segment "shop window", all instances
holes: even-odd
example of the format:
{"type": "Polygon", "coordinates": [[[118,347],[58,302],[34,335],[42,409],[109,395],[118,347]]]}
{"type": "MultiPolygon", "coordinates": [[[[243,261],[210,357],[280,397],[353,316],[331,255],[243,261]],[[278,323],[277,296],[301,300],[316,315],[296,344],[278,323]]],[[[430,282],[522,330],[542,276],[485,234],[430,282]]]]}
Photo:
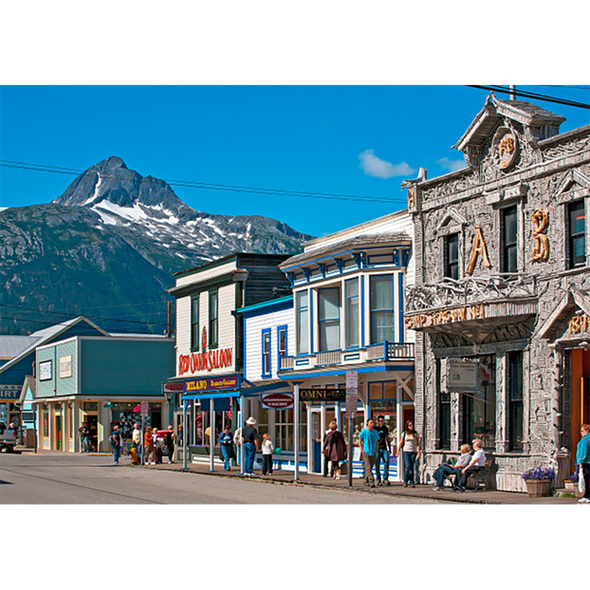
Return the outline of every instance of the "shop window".
{"type": "Polygon", "coordinates": [[[384,382],[374,382],[369,384],[369,394],[370,416],[376,421],[378,415],[383,415],[385,424],[388,428],[390,432],[391,441],[397,441],[397,384],[394,380],[384,382]]]}
{"type": "Polygon", "coordinates": [[[460,442],[470,444],[475,437],[483,441],[485,447],[495,447],[496,398],[495,355],[487,355],[478,359],[480,375],[480,389],[473,392],[465,392],[461,394],[462,407],[463,411],[462,432],[462,438],[460,442]]]}
{"type": "Polygon", "coordinates": [[[340,349],[340,290],[337,286],[336,288],[326,288],[318,290],[318,301],[319,305],[318,316],[319,340],[319,351],[327,351],[340,349]]]}
{"type": "Polygon", "coordinates": [[[501,250],[502,272],[509,273],[516,273],[518,269],[517,262],[517,205],[500,210],[501,224],[502,246],[501,250]]]}
{"type": "Polygon", "coordinates": [[[447,235],[444,239],[444,276],[455,280],[459,280],[459,233],[447,235]]]}
{"type": "Polygon", "coordinates": [[[377,344],[386,341],[394,342],[394,313],[393,304],[394,300],[393,293],[393,275],[386,275],[382,276],[373,276],[370,280],[370,288],[371,338],[371,344],[377,344]]]}
{"type": "Polygon", "coordinates": [[[449,392],[441,391],[438,397],[438,419],[439,441],[439,449],[450,449],[451,443],[451,401],[449,392]]]}
{"type": "Polygon", "coordinates": [[[584,200],[571,202],[568,206],[568,215],[569,261],[569,268],[576,268],[586,265],[585,226],[585,205],[584,200]]]}
{"type": "Polygon", "coordinates": [[[301,291],[296,294],[296,323],[297,345],[297,354],[305,354],[309,353],[309,293],[306,291],[301,291]]]}
{"type": "Polygon", "coordinates": [[[43,407],[42,421],[43,437],[47,438],[48,436],[49,438],[49,408],[46,406],[43,407]]]}
{"type": "MultiPolygon", "coordinates": [[[[286,410],[275,410],[275,438],[274,445],[284,451],[289,451],[293,452],[294,448],[294,409],[288,409],[286,410]]],[[[300,451],[307,452],[307,427],[306,422],[300,424],[299,441],[300,447],[300,451]]],[[[306,413],[304,403],[301,401],[299,415],[305,420],[306,413]]]]}
{"type": "Polygon", "coordinates": [[[522,355],[522,351],[512,351],[507,354],[507,371],[508,381],[507,385],[508,399],[508,442],[510,451],[519,451],[523,449],[523,378],[522,355]]]}

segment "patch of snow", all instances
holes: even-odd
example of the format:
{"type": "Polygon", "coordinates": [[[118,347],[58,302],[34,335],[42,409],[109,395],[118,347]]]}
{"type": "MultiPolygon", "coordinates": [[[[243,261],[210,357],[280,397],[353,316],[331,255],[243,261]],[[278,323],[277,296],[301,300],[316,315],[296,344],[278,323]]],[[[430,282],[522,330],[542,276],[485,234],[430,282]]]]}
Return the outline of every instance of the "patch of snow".
{"type": "Polygon", "coordinates": [[[102,201],[91,208],[100,213],[99,209],[103,209],[125,219],[135,222],[150,219],[143,210],[140,205],[136,204],[132,207],[122,207],[108,201],[102,201]]]}
{"type": "Polygon", "coordinates": [[[107,214],[103,211],[102,211],[97,207],[93,207],[92,209],[98,213],[102,219],[103,223],[109,225],[117,225],[117,221],[112,217],[107,214]]]}
{"type": "Polygon", "coordinates": [[[98,178],[97,182],[95,186],[93,195],[86,200],[82,205],[83,206],[88,204],[94,202],[99,195],[99,187],[101,186],[102,182],[102,178],[99,172],[98,174],[98,178]]]}

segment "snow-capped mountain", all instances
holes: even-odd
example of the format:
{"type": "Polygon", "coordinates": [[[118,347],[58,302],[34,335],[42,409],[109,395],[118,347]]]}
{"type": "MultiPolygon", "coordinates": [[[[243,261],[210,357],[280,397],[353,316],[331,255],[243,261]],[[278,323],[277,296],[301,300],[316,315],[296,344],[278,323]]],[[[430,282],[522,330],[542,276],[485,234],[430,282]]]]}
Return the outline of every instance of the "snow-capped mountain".
{"type": "MultiPolygon", "coordinates": [[[[279,221],[259,216],[226,216],[209,214],[194,210],[181,201],[165,181],[150,176],[144,177],[127,167],[121,158],[113,156],[93,166],[78,177],[54,203],[69,206],[79,206],[97,212],[103,225],[140,232],[145,239],[167,249],[180,259],[208,261],[235,251],[254,252],[287,253],[300,250],[301,243],[312,237],[296,231],[279,221]]],[[[138,247],[136,238],[128,237],[138,247]]]]}
{"type": "Polygon", "coordinates": [[[127,167],[121,158],[111,157],[93,166],[76,178],[61,196],[51,203],[0,211],[0,306],[3,310],[0,319],[0,333],[9,334],[27,333],[77,315],[95,318],[98,324],[108,330],[161,332],[165,324],[166,301],[170,299],[166,290],[174,285],[173,273],[236,252],[291,254],[300,252],[302,243],[313,237],[296,231],[279,221],[259,216],[233,216],[213,215],[194,210],[182,202],[167,183],[150,176],[144,177],[127,167]],[[123,319],[127,322],[106,322],[103,317],[123,319]]]}

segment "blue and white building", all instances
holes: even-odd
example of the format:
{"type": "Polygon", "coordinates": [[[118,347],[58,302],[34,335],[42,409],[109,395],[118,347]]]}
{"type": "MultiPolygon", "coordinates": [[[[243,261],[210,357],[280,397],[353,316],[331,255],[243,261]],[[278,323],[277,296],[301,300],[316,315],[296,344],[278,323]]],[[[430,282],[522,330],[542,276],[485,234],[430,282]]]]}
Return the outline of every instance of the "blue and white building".
{"type": "MultiPolygon", "coordinates": [[[[279,266],[289,279],[293,289],[293,296],[264,302],[237,310],[244,316],[245,344],[244,379],[258,387],[266,386],[260,398],[249,398],[246,414],[257,418],[261,433],[268,431],[287,465],[291,462],[294,450],[294,410],[264,408],[263,397],[271,393],[293,392],[296,383],[300,390],[344,389],[347,371],[357,371],[359,397],[353,432],[353,445],[357,444],[359,434],[368,418],[383,414],[395,445],[406,420],[414,418],[414,332],[406,328],[404,322],[404,290],[414,282],[414,265],[412,253],[412,221],[407,212],[402,211],[308,242],[303,252],[284,261],[279,266]]],[[[300,396],[299,461],[302,471],[323,473],[322,445],[329,423],[335,419],[347,439],[348,421],[344,419],[344,401],[316,401],[314,393],[300,396]]],[[[390,479],[398,479],[397,459],[391,457],[390,479]]],[[[360,475],[360,461],[353,466],[360,475]]]]}

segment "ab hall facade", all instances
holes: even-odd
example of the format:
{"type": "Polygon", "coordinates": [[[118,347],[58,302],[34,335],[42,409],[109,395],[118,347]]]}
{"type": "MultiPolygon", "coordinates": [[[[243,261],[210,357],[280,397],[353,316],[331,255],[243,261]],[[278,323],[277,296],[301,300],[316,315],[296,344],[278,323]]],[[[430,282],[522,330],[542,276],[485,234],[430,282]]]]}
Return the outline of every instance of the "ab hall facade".
{"type": "Polygon", "coordinates": [[[415,422],[423,437],[423,477],[427,479],[441,461],[458,452],[460,445],[479,436],[484,442],[487,456],[492,459],[493,483],[498,490],[525,491],[521,473],[537,464],[557,470],[557,488],[571,473],[581,423],[590,423],[590,252],[587,239],[590,186],[590,125],[560,134],[564,118],[528,102],[501,100],[492,95],[454,147],[465,156],[466,168],[429,180],[423,170],[417,179],[404,182],[414,226],[415,285],[407,289],[405,327],[416,331],[415,391],[415,422]]]}

